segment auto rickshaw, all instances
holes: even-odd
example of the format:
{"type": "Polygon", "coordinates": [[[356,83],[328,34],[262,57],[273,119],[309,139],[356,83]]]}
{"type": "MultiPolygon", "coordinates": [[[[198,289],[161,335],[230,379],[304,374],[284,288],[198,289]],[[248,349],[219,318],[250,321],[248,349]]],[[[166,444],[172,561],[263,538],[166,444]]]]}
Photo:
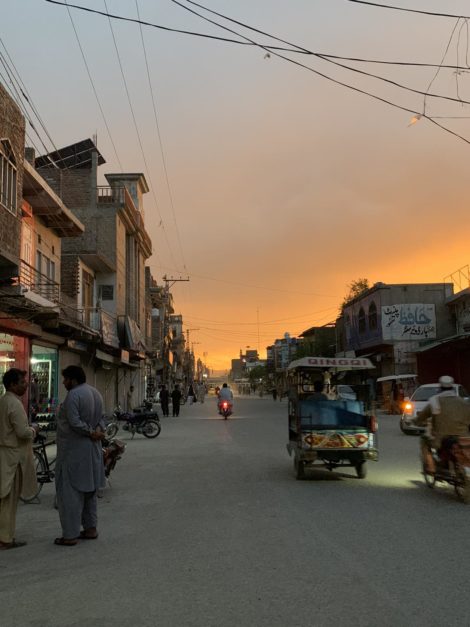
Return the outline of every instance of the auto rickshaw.
{"type": "Polygon", "coordinates": [[[370,386],[358,383],[360,379],[360,371],[370,370],[375,368],[368,358],[342,358],[307,357],[291,362],[287,370],[288,390],[289,440],[287,447],[289,454],[294,456],[294,471],[297,479],[304,479],[306,467],[321,466],[331,471],[338,467],[354,467],[358,478],[364,478],[366,474],[366,460],[378,461],[377,422],[373,414],[370,399],[370,386]],[[336,388],[338,381],[345,383],[354,391],[355,400],[338,399],[336,388]],[[319,399],[319,394],[314,392],[319,380],[323,382],[323,398],[319,399]]]}

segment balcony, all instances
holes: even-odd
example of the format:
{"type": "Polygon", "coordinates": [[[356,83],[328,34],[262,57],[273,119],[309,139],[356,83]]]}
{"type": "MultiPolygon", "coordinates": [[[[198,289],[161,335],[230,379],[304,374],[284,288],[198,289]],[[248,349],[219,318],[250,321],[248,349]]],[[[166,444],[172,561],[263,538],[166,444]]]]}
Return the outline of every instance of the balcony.
{"type": "Polygon", "coordinates": [[[86,326],[99,333],[102,343],[107,346],[115,348],[119,348],[120,344],[117,331],[117,319],[106,311],[98,307],[96,308],[83,308],[77,310],[80,322],[86,326]]]}
{"type": "Polygon", "coordinates": [[[39,272],[33,267],[20,259],[19,276],[13,279],[12,287],[20,288],[20,293],[27,298],[41,305],[50,306],[50,303],[58,304],[60,297],[60,288],[59,284],[43,274],[39,272]]]}

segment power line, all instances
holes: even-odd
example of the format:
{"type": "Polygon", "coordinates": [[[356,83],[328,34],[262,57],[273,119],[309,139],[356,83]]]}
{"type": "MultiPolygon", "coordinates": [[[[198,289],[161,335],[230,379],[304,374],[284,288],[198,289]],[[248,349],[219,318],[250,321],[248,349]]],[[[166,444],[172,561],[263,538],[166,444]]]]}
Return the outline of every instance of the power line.
{"type": "MultiPolygon", "coordinates": [[[[268,325],[275,324],[283,322],[295,320],[301,318],[314,316],[335,309],[339,309],[335,305],[334,307],[330,307],[316,311],[280,319],[271,320],[259,322],[260,325],[268,325]]],[[[258,321],[254,322],[233,322],[213,320],[204,318],[200,318],[195,316],[189,316],[189,319],[211,323],[216,324],[231,325],[238,326],[245,325],[256,326],[258,323],[258,321]]],[[[186,315],[184,319],[188,319],[186,315]]]]}
{"type": "MultiPolygon", "coordinates": [[[[186,30],[168,27],[150,22],[109,13],[65,2],[61,2],[57,0],[45,0],[45,1],[56,5],[69,7],[106,17],[110,17],[114,19],[133,23],[179,34],[187,35],[245,46],[256,47],[259,45],[248,41],[243,41],[186,30]]],[[[464,66],[447,65],[439,66],[433,63],[418,62],[395,61],[356,57],[335,55],[333,54],[316,52],[306,49],[298,47],[294,48],[287,48],[279,46],[265,45],[269,50],[273,50],[313,56],[317,55],[323,57],[334,59],[357,62],[377,64],[418,67],[441,67],[446,69],[459,70],[469,69],[464,66]]]]}
{"type": "Polygon", "coordinates": [[[67,7],[67,11],[71,22],[80,51],[93,92],[101,114],[109,138],[113,148],[120,171],[123,172],[123,168],[115,144],[102,106],[93,80],[79,36],[67,2],[62,3],[67,7]]]}
{"type": "MultiPolygon", "coordinates": [[[[151,97],[158,140],[162,161],[167,189],[177,237],[179,247],[184,269],[187,270],[184,253],[181,241],[174,204],[172,191],[169,179],[165,155],[158,118],[156,102],[153,88],[151,80],[147,53],[145,43],[142,26],[140,23],[139,26],[146,69],[149,87],[151,97]]],[[[138,19],[140,19],[138,0],[135,1],[138,19]]]]}
{"type": "MultiPolygon", "coordinates": [[[[370,92],[341,81],[281,54],[272,47],[258,43],[240,34],[201,15],[182,4],[172,0],[174,3],[179,4],[182,8],[195,14],[207,21],[217,25],[227,31],[233,33],[239,37],[243,38],[246,42],[258,47],[281,59],[305,69],[333,83],[355,92],[369,97],[387,105],[415,116],[419,119],[424,118],[437,127],[464,142],[470,145],[470,140],[440,123],[436,121],[433,117],[421,111],[417,111],[403,106],[370,92]]],[[[168,30],[176,31],[178,29],[172,29],[134,19],[103,12],[76,5],[70,5],[66,4],[64,5],[92,13],[96,13],[110,18],[139,23],[140,22],[145,25],[168,30]]],[[[461,102],[460,100],[449,97],[431,94],[426,94],[430,97],[436,97],[461,102]]],[[[57,0],[45,0],[48,2],[59,5],[65,4],[57,0]]],[[[184,34],[196,34],[196,33],[188,31],[184,31],[184,34]]],[[[208,36],[209,38],[222,40],[222,38],[208,36]]],[[[404,86],[399,86],[404,89],[413,90],[404,86]]],[[[286,50],[289,52],[297,52],[294,50],[286,50]]],[[[199,32],[197,36],[203,36],[199,32]]],[[[240,43],[235,40],[232,43],[240,43]]],[[[376,77],[384,80],[383,77],[376,77]]]]}
{"type": "MultiPolygon", "coordinates": [[[[311,72],[336,84],[386,104],[392,107],[412,114],[419,119],[423,118],[428,120],[433,124],[453,136],[470,145],[470,140],[440,123],[435,120],[424,112],[419,112],[398,104],[367,91],[335,79],[305,64],[290,58],[278,52],[270,50],[264,45],[260,44],[245,36],[196,12],[192,9],[182,4],[176,0],[170,0],[175,4],[179,5],[187,11],[198,16],[202,19],[218,26],[224,30],[243,38],[278,58],[282,59],[286,61],[311,72]]],[[[203,6],[190,0],[185,1],[201,7],[203,6]]],[[[212,11],[203,7],[207,11],[212,12],[212,11]]],[[[224,18],[230,21],[231,18],[224,18]]]]}
{"type": "Polygon", "coordinates": [[[439,12],[421,10],[401,7],[379,3],[367,1],[368,0],[346,0],[352,3],[366,5],[378,8],[381,8],[399,11],[413,13],[431,16],[440,17],[451,18],[470,19],[470,16],[462,15],[451,14],[439,12]]]}
{"type": "MultiPolygon", "coordinates": [[[[170,245],[157,199],[150,174],[150,170],[145,153],[134,110],[123,67],[111,19],[112,18],[108,17],[109,24],[121,74],[129,106],[142,156],[146,172],[149,179],[149,184],[155,204],[155,208],[159,216],[160,220],[159,226],[161,226],[168,249],[172,260],[175,265],[177,265],[173,255],[172,249],[170,245]]],[[[106,0],[103,0],[107,12],[108,10],[106,0]]]]}

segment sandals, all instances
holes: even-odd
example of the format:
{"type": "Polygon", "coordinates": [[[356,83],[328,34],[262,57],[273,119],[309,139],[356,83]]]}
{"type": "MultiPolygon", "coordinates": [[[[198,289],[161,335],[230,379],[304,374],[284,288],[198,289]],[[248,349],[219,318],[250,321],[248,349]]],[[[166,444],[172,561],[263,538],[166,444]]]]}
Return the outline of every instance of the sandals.
{"type": "Polygon", "coordinates": [[[59,537],[54,540],[54,544],[60,546],[74,546],[78,543],[76,539],[67,539],[63,537],[59,537]]]}

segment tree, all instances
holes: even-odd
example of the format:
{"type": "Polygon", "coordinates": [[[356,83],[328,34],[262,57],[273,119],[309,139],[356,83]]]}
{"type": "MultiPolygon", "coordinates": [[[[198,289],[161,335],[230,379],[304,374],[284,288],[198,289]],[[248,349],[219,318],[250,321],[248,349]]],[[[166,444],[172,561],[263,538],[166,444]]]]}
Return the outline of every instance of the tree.
{"type": "Polygon", "coordinates": [[[344,298],[341,308],[343,308],[351,301],[365,292],[371,288],[368,278],[358,278],[350,283],[348,286],[349,290],[347,294],[344,298]]]}
{"type": "Polygon", "coordinates": [[[259,383],[259,381],[265,378],[267,374],[266,368],[267,367],[259,365],[261,366],[256,366],[250,370],[249,375],[250,384],[255,384],[259,383]]]}

